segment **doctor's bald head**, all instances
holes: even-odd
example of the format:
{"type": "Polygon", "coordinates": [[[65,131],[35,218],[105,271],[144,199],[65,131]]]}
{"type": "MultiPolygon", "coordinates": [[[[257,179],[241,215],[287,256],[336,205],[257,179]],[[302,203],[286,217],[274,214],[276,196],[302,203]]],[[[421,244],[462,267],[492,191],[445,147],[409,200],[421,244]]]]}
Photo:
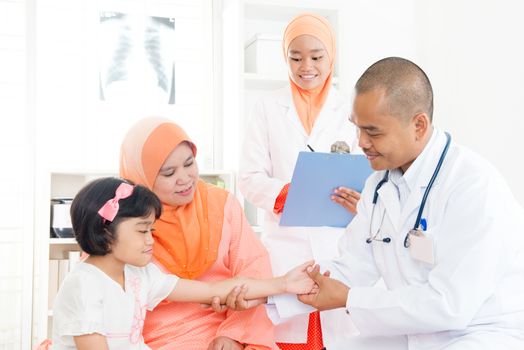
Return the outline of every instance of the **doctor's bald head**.
{"type": "Polygon", "coordinates": [[[389,57],[378,61],[372,65],[364,72],[355,85],[355,89],[356,95],[363,94],[372,91],[383,91],[387,108],[388,114],[405,119],[408,119],[415,115],[422,113],[426,114],[430,122],[432,121],[433,107],[433,93],[431,84],[425,72],[417,65],[409,60],[398,57],[389,57]]]}
{"type": "Polygon", "coordinates": [[[359,146],[367,156],[374,170],[380,170],[400,168],[404,172],[421,152],[431,137],[432,131],[433,94],[430,82],[425,73],[414,63],[406,59],[395,57],[389,57],[376,62],[365,71],[356,84],[355,88],[356,93],[350,118],[359,131],[359,146]]]}

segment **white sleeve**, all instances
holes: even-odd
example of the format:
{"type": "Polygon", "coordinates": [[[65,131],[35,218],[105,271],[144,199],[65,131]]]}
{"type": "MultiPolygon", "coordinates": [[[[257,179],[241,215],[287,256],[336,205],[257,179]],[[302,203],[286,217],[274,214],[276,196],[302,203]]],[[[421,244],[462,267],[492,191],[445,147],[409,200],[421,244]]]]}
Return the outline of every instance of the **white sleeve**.
{"type": "Polygon", "coordinates": [[[70,273],[65,279],[55,300],[53,311],[53,337],[58,339],[64,344],[70,345],[74,346],[73,336],[95,333],[106,335],[104,320],[104,292],[96,278],[86,273],[70,273]]]}
{"type": "Polygon", "coordinates": [[[428,280],[424,283],[408,285],[391,290],[384,290],[380,288],[353,286],[349,292],[346,306],[352,317],[353,321],[362,333],[371,333],[375,335],[393,335],[423,333],[465,329],[478,312],[483,304],[489,299],[504,273],[515,259],[517,247],[512,242],[518,242],[515,217],[508,208],[503,208],[509,197],[500,195],[504,191],[501,187],[495,188],[488,182],[468,177],[456,185],[451,195],[447,199],[442,222],[433,228],[428,227],[426,234],[434,237],[436,245],[436,265],[429,270],[428,280]]]}
{"type": "MultiPolygon", "coordinates": [[[[366,219],[370,209],[371,199],[365,204],[365,198],[371,198],[374,189],[367,185],[363,191],[362,198],[358,204],[358,213],[348,226],[345,233],[339,240],[339,256],[332,260],[318,261],[322,272],[329,270],[332,278],[339,280],[349,286],[353,284],[370,286],[375,284],[380,277],[379,272],[375,264],[371,246],[365,242],[368,234],[367,220],[366,219]]],[[[273,323],[277,324],[297,315],[309,313],[315,310],[311,306],[303,304],[293,295],[283,294],[285,295],[277,295],[271,298],[272,308],[268,308],[268,313],[273,323]]]]}
{"type": "Polygon", "coordinates": [[[176,275],[168,274],[163,272],[156,266],[152,263],[149,263],[144,270],[147,276],[149,288],[147,299],[148,310],[151,310],[155,307],[170,294],[175,287],[179,279],[176,275]]]}
{"type": "Polygon", "coordinates": [[[245,136],[239,169],[239,174],[238,185],[241,192],[252,204],[269,212],[273,212],[276,198],[286,183],[279,179],[272,178],[272,164],[269,143],[269,130],[268,119],[265,108],[264,101],[260,100],[255,104],[250,121],[246,130],[245,136]]]}
{"type": "Polygon", "coordinates": [[[357,214],[349,224],[344,235],[339,240],[338,245],[339,255],[330,261],[322,261],[318,262],[321,267],[322,272],[329,270],[331,274],[330,277],[341,281],[348,286],[356,285],[363,286],[371,286],[375,284],[381,276],[374,259],[372,245],[367,243],[366,240],[369,236],[369,222],[373,204],[372,200],[375,188],[376,179],[381,178],[382,173],[375,173],[369,177],[363,190],[360,200],[357,205],[357,214]]]}

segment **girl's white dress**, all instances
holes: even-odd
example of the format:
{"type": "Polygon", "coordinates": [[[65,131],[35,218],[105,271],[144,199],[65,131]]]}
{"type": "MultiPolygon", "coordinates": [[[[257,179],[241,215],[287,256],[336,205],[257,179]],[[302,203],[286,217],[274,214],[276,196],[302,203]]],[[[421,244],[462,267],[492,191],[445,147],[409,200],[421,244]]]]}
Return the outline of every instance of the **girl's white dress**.
{"type": "Polygon", "coordinates": [[[73,336],[97,333],[106,336],[109,348],[115,350],[150,349],[143,341],[142,332],[146,311],[152,309],[170,294],[178,281],[178,277],[161,272],[155,265],[151,263],[144,267],[125,266],[125,290],[116,282],[95,266],[87,263],[80,262],[66,277],[55,299],[53,311],[53,350],[76,349],[73,336]]]}

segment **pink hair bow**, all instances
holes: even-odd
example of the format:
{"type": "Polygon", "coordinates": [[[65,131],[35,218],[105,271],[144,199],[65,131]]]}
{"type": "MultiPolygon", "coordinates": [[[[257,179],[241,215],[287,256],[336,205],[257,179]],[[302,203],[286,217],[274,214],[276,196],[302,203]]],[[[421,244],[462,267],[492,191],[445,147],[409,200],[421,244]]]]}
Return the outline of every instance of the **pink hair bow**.
{"type": "Polygon", "coordinates": [[[130,196],[133,192],[134,186],[127,183],[121,183],[115,192],[115,197],[109,200],[102,206],[98,212],[99,215],[106,220],[112,222],[116,216],[118,212],[119,208],[119,200],[124,199],[130,196]]]}

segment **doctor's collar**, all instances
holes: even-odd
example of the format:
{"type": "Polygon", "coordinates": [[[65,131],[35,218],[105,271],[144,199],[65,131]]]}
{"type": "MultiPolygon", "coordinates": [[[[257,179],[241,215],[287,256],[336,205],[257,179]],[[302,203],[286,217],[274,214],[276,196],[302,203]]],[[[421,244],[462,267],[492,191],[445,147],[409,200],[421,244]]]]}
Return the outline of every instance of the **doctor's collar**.
{"type": "MultiPolygon", "coordinates": [[[[415,159],[404,174],[400,168],[392,169],[391,172],[392,181],[395,177],[399,179],[403,178],[411,192],[416,187],[419,180],[419,176],[422,171],[426,159],[431,158],[429,155],[432,149],[437,142],[437,141],[443,133],[437,129],[433,128],[431,137],[427,143],[424,147],[422,151],[415,159]]],[[[431,168],[433,167],[431,164],[431,168]]]]}

